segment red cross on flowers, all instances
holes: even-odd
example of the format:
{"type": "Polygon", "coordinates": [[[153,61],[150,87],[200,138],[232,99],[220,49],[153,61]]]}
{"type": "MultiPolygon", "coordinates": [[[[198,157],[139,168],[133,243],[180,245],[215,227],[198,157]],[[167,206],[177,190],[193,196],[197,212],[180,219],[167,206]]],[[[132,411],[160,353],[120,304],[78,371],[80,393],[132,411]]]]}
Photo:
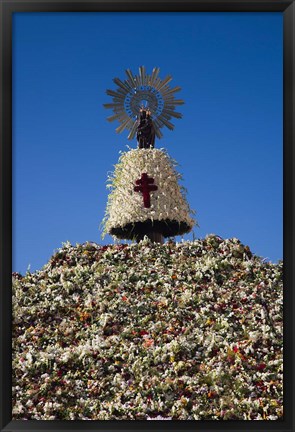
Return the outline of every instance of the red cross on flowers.
{"type": "Polygon", "coordinates": [[[155,185],[153,185],[154,181],[154,179],[150,177],[148,177],[147,173],[142,173],[141,175],[141,179],[136,180],[135,184],[139,186],[134,186],[134,191],[137,192],[142,192],[143,197],[144,205],[145,208],[149,208],[151,206],[150,201],[150,192],[153,191],[157,190],[159,188],[155,185]]]}

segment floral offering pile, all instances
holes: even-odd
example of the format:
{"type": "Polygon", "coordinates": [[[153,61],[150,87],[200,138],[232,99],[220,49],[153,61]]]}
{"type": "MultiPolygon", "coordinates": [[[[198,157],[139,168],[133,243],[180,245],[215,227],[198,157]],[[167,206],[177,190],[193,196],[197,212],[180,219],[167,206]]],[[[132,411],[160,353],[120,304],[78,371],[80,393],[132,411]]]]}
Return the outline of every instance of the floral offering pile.
{"type": "Polygon", "coordinates": [[[248,420],[277,420],[283,417],[283,393],[282,386],[283,362],[282,313],[283,307],[282,262],[275,264],[267,262],[256,256],[237,239],[224,239],[211,234],[204,239],[177,243],[155,244],[146,239],[137,244],[101,246],[94,243],[72,246],[68,243],[64,244],[41,270],[23,275],[13,273],[13,419],[60,420],[248,420]]]}

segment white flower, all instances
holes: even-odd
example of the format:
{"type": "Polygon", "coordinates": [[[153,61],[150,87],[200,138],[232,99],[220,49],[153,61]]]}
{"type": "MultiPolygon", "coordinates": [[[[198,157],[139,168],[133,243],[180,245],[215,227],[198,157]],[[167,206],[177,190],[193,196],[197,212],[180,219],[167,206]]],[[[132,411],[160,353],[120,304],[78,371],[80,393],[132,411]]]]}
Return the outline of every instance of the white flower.
{"type": "Polygon", "coordinates": [[[24,410],[25,410],[23,405],[18,400],[15,405],[14,405],[12,410],[12,414],[19,414],[24,412],[24,410]]]}

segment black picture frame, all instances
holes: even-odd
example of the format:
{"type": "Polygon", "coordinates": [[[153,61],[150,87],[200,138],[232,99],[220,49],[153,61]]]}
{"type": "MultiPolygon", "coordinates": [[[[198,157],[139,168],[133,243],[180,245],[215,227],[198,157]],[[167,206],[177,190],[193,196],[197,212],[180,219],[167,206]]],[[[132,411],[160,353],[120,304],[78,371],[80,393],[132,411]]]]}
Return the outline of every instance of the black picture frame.
{"type": "Polygon", "coordinates": [[[0,129],[1,133],[0,182],[1,193],[0,198],[1,213],[0,226],[0,293],[1,318],[0,389],[0,421],[1,431],[52,431],[73,430],[86,431],[94,430],[101,431],[118,431],[141,430],[157,432],[168,430],[198,430],[241,431],[249,430],[265,431],[276,430],[287,432],[295,431],[294,416],[294,335],[294,274],[295,270],[294,251],[295,240],[294,219],[294,182],[295,170],[294,155],[295,135],[294,127],[295,106],[294,102],[295,96],[295,6],[293,0],[191,0],[187,1],[175,0],[151,0],[147,1],[135,0],[100,0],[84,1],[0,0],[1,56],[1,110],[0,129]],[[144,12],[148,11],[167,12],[282,12],[284,25],[283,76],[284,80],[283,91],[284,134],[283,132],[284,194],[283,210],[284,214],[283,242],[284,276],[284,420],[272,421],[159,421],[148,422],[138,421],[12,421],[12,367],[11,362],[12,306],[11,283],[12,261],[12,15],[16,12],[99,12],[97,11],[119,12],[130,11],[144,12]]]}

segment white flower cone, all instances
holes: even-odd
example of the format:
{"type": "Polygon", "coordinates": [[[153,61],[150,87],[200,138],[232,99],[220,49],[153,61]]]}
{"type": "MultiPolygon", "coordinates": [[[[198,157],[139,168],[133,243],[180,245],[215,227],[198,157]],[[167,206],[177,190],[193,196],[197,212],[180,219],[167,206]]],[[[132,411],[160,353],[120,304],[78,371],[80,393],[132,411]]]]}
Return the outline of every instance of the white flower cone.
{"type": "Polygon", "coordinates": [[[133,239],[138,234],[144,234],[151,231],[161,233],[164,237],[180,235],[190,231],[196,222],[190,215],[192,211],[189,207],[182,188],[178,183],[180,176],[175,170],[173,162],[165,151],[158,149],[134,149],[122,154],[108,185],[112,189],[109,195],[104,224],[104,234],[108,233],[117,238],[133,239]],[[136,181],[140,179],[144,172],[150,178],[154,179],[153,185],[157,185],[157,190],[149,192],[150,207],[145,206],[143,193],[135,191],[136,181]]]}

